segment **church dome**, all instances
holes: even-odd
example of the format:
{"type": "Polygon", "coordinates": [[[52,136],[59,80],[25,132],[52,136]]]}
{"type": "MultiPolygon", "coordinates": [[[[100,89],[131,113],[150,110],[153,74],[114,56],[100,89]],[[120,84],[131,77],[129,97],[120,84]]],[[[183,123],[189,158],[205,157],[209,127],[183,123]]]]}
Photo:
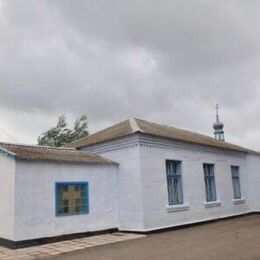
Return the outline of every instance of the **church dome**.
{"type": "Polygon", "coordinates": [[[217,103],[216,108],[216,120],[214,124],[213,125],[215,139],[217,139],[222,141],[226,140],[224,138],[224,124],[220,121],[218,113],[219,107],[217,103]]]}
{"type": "Polygon", "coordinates": [[[213,125],[214,130],[223,130],[224,126],[224,125],[221,121],[217,120],[219,121],[216,121],[213,125]]]}

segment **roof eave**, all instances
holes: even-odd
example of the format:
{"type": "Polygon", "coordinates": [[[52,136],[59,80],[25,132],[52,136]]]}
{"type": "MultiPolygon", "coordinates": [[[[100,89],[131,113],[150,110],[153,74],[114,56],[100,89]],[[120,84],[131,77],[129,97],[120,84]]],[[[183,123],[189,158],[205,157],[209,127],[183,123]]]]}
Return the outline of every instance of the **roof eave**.
{"type": "Polygon", "coordinates": [[[15,159],[17,158],[17,154],[14,153],[9,151],[9,150],[6,149],[2,147],[0,147],[0,154],[4,155],[5,156],[10,158],[15,159]]]}
{"type": "Polygon", "coordinates": [[[145,133],[141,131],[136,131],[129,134],[123,135],[122,136],[108,139],[97,142],[92,143],[88,144],[83,144],[76,147],[73,147],[78,150],[83,148],[92,146],[93,145],[98,145],[104,143],[106,143],[112,141],[118,140],[126,137],[131,136],[138,133],[145,133]]]}
{"type": "Polygon", "coordinates": [[[30,158],[16,157],[17,161],[34,162],[40,162],[59,163],[76,164],[82,164],[87,165],[85,164],[92,165],[114,165],[118,166],[119,164],[118,162],[112,161],[102,161],[104,162],[98,161],[89,162],[85,161],[72,161],[64,160],[46,159],[38,159],[30,158]]]}

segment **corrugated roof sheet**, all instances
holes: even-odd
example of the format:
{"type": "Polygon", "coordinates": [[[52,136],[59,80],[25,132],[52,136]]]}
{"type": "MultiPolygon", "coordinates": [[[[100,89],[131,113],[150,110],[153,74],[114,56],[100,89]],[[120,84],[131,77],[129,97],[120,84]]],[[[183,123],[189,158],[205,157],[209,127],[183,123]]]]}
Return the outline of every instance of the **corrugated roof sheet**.
{"type": "Polygon", "coordinates": [[[68,147],[73,147],[78,148],[98,143],[109,140],[115,139],[129,135],[133,134],[133,130],[130,123],[130,120],[126,120],[124,121],[112,126],[93,134],[86,137],[73,142],[65,146],[68,147]]]}
{"type": "Polygon", "coordinates": [[[137,119],[130,119],[120,123],[88,136],[71,143],[66,147],[73,147],[78,148],[85,147],[99,143],[123,137],[139,132],[145,134],[166,138],[202,145],[225,149],[242,152],[247,152],[256,154],[260,156],[260,153],[253,151],[243,147],[226,142],[218,140],[214,138],[201,134],[186,130],[181,129],[174,127],[156,123],[150,122],[145,120],[137,119]]]}
{"type": "Polygon", "coordinates": [[[6,143],[0,143],[0,148],[13,156],[18,159],[25,160],[38,160],[51,161],[62,162],[77,163],[100,164],[115,164],[117,163],[107,159],[100,156],[77,150],[73,148],[59,148],[44,146],[14,144],[6,143]]]}

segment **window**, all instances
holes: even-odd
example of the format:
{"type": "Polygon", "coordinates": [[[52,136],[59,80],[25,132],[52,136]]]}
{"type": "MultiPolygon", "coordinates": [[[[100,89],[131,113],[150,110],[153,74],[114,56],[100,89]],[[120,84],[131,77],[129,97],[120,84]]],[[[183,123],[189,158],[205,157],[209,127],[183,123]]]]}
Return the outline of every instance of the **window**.
{"type": "Polygon", "coordinates": [[[88,183],[86,182],[82,182],[80,183],[56,183],[56,215],[59,216],[64,215],[68,215],[85,214],[89,212],[88,205],[88,183]]]}
{"type": "Polygon", "coordinates": [[[169,205],[172,205],[183,204],[183,196],[182,187],[181,168],[181,163],[182,162],[178,161],[167,160],[166,163],[167,187],[168,189],[168,201],[169,205]]]}
{"type": "Polygon", "coordinates": [[[215,179],[214,174],[214,165],[212,164],[203,164],[204,176],[205,183],[206,195],[206,201],[208,202],[215,201],[217,200],[216,195],[215,179]]]}
{"type": "Polygon", "coordinates": [[[241,193],[240,182],[239,171],[239,167],[237,166],[231,166],[232,181],[233,187],[234,199],[241,199],[241,193]]]}

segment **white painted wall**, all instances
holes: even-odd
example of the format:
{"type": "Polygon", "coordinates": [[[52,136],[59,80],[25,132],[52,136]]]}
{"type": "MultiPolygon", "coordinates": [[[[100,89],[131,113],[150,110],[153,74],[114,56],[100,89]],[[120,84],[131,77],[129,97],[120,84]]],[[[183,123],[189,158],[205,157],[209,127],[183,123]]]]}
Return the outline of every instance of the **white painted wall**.
{"type": "Polygon", "coordinates": [[[14,240],[14,218],[15,200],[14,196],[15,192],[15,160],[11,158],[6,157],[4,154],[0,153],[0,237],[5,239],[14,240]]]}
{"type": "Polygon", "coordinates": [[[135,135],[115,140],[85,148],[85,150],[105,156],[113,160],[120,162],[119,173],[119,227],[123,230],[128,230],[145,231],[191,223],[236,215],[249,212],[251,208],[249,203],[250,195],[250,186],[248,180],[248,166],[246,162],[246,154],[191,144],[152,137],[140,134],[135,135]],[[168,203],[165,163],[165,159],[180,160],[183,162],[183,181],[184,203],[189,205],[189,210],[176,212],[168,212],[166,208],[168,203]],[[215,163],[215,177],[218,200],[222,201],[220,207],[205,208],[204,204],[205,200],[205,187],[202,163],[215,163]],[[235,205],[232,200],[233,198],[233,191],[230,166],[235,165],[240,166],[240,172],[242,195],[245,199],[245,203],[235,205]]]}
{"type": "Polygon", "coordinates": [[[248,155],[247,158],[247,169],[248,177],[247,175],[248,181],[248,189],[249,193],[250,207],[251,211],[256,212],[260,212],[260,156],[252,155],[248,155]]]}
{"type": "Polygon", "coordinates": [[[118,227],[122,230],[145,231],[201,221],[236,215],[253,211],[260,211],[260,194],[259,190],[260,180],[260,157],[249,155],[242,153],[211,148],[136,134],[135,135],[93,146],[84,149],[95,153],[100,154],[120,163],[118,167],[114,165],[83,165],[59,163],[16,161],[16,167],[14,161],[0,156],[0,188],[6,192],[3,196],[0,192],[0,217],[4,219],[5,225],[0,228],[0,236],[16,241],[61,235],[81,232],[94,231],[118,227]],[[89,181],[90,201],[90,214],[80,215],[59,217],[55,217],[55,182],[89,181]],[[165,165],[165,159],[181,160],[183,168],[183,179],[184,203],[189,205],[189,211],[168,212],[166,208],[168,201],[165,165]],[[221,207],[205,208],[205,189],[202,163],[214,163],[217,195],[221,203],[221,207]],[[234,205],[232,201],[233,194],[230,165],[240,165],[240,172],[242,195],[245,199],[245,203],[234,205]],[[15,191],[15,206],[14,203],[14,189],[15,191]],[[14,174],[16,169],[15,180],[14,174]]]}
{"type": "Polygon", "coordinates": [[[118,193],[119,215],[119,228],[122,230],[143,230],[143,211],[142,198],[141,183],[140,160],[140,147],[138,143],[138,135],[127,137],[86,148],[84,149],[92,153],[96,153],[120,163],[118,170],[118,193]]]}
{"type": "Polygon", "coordinates": [[[118,227],[117,206],[117,165],[94,165],[61,163],[41,162],[17,161],[16,174],[16,182],[15,197],[16,201],[15,208],[15,241],[62,235],[83,232],[102,230],[112,228],[118,227]],[[89,183],[89,214],[55,217],[55,182],[79,182],[82,181],[89,183]]]}
{"type": "Polygon", "coordinates": [[[140,137],[140,142],[141,146],[140,150],[141,162],[142,182],[144,221],[144,230],[150,230],[213,219],[240,214],[249,212],[248,191],[248,184],[246,181],[247,170],[246,163],[246,155],[243,153],[224,151],[199,146],[155,138],[147,137],[140,137]],[[182,161],[183,172],[182,170],[183,185],[184,203],[190,206],[189,210],[174,212],[168,212],[166,208],[168,201],[165,161],[166,159],[182,161]],[[222,202],[220,207],[205,208],[204,203],[206,201],[203,168],[203,163],[211,163],[215,165],[215,178],[217,194],[217,198],[222,202]],[[232,200],[233,198],[233,191],[230,166],[235,165],[240,166],[240,172],[242,195],[246,198],[246,203],[234,205],[232,200]]]}

